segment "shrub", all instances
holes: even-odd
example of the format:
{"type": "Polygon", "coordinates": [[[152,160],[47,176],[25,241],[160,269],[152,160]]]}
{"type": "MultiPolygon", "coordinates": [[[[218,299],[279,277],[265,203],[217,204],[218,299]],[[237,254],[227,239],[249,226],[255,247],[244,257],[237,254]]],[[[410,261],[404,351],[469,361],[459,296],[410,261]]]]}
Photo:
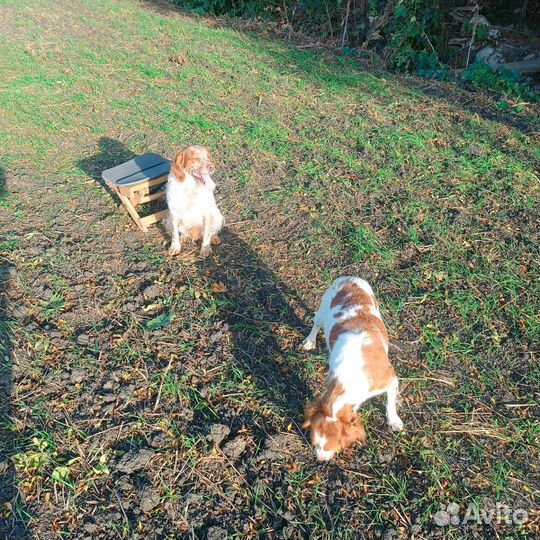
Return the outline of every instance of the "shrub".
{"type": "Polygon", "coordinates": [[[399,0],[388,25],[384,28],[387,39],[387,61],[390,68],[402,71],[416,72],[420,70],[433,71],[442,66],[437,51],[445,52],[444,12],[440,9],[434,9],[433,2],[429,0],[399,0]]]}
{"type": "MultiPolygon", "coordinates": [[[[432,0],[174,0],[177,4],[202,14],[206,13],[250,17],[264,16],[274,19],[295,30],[332,40],[339,45],[345,54],[356,53],[351,47],[363,45],[372,45],[382,53],[389,68],[430,78],[447,79],[452,52],[456,55],[456,50],[449,47],[448,28],[453,24],[450,9],[469,4],[468,0],[455,0],[436,2],[432,0]]],[[[504,96],[537,102],[538,98],[526,85],[519,82],[519,75],[506,71],[493,72],[487,64],[477,63],[469,66],[463,73],[463,80],[482,88],[494,90],[504,96]]],[[[488,34],[488,26],[467,20],[461,24],[461,36],[460,40],[476,38],[482,41],[488,34]]],[[[495,15],[500,10],[504,0],[498,0],[490,7],[495,15]]],[[[489,9],[491,4],[484,0],[479,0],[478,9],[489,9]]],[[[529,20],[527,9],[522,8],[522,20],[529,20]]],[[[532,4],[537,7],[540,0],[531,0],[532,4]]]]}
{"type": "Polygon", "coordinates": [[[208,13],[216,15],[225,15],[251,17],[262,15],[265,9],[270,2],[263,0],[175,0],[176,4],[202,15],[208,13]]]}
{"type": "Polygon", "coordinates": [[[462,80],[470,83],[478,87],[495,91],[500,93],[505,97],[511,97],[528,101],[535,102],[539,102],[539,96],[535,95],[526,85],[520,82],[520,74],[504,69],[493,71],[489,65],[483,62],[477,62],[472,64],[462,72],[462,80]]]}

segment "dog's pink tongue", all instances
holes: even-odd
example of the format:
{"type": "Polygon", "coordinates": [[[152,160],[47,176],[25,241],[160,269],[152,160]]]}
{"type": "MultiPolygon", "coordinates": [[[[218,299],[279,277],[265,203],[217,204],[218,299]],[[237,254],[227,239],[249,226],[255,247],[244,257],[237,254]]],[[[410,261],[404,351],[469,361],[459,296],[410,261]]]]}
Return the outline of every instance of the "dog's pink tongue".
{"type": "Polygon", "coordinates": [[[203,176],[202,174],[202,179],[205,184],[211,180],[211,178],[209,174],[204,174],[203,176]]]}

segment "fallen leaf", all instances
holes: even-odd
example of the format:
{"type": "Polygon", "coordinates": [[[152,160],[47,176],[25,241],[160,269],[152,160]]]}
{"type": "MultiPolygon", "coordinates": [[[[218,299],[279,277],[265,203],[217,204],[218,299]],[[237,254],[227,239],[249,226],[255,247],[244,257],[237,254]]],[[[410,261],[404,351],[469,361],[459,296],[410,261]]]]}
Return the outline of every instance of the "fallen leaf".
{"type": "Polygon", "coordinates": [[[174,63],[178,65],[183,65],[187,63],[187,58],[181,53],[177,53],[179,54],[174,54],[169,57],[169,61],[174,63]]]}
{"type": "Polygon", "coordinates": [[[212,284],[211,288],[212,292],[217,293],[223,293],[227,292],[227,287],[221,282],[216,283],[212,284]]]}

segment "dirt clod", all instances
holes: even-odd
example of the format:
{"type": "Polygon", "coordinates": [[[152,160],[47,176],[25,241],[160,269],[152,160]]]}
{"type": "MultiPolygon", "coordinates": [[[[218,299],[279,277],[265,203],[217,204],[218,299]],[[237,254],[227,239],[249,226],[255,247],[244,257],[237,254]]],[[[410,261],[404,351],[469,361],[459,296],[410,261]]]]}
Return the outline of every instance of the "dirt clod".
{"type": "Polygon", "coordinates": [[[127,473],[129,474],[140,470],[146,467],[155,454],[154,450],[147,449],[143,449],[138,452],[130,452],[123,456],[119,463],[118,462],[117,469],[121,472],[127,473]]]}
{"type": "Polygon", "coordinates": [[[161,290],[159,286],[155,284],[154,284],[145,288],[143,292],[143,295],[146,299],[151,300],[156,298],[161,294],[161,290]]]}
{"type": "Polygon", "coordinates": [[[240,436],[238,436],[224,445],[223,450],[225,455],[233,459],[240,457],[244,451],[247,445],[247,440],[240,436]]]}
{"type": "Polygon", "coordinates": [[[87,376],[85,370],[76,369],[71,372],[70,382],[74,384],[81,383],[86,377],[87,376]]]}
{"type": "Polygon", "coordinates": [[[230,433],[230,429],[228,426],[221,424],[213,424],[210,428],[210,432],[208,436],[207,435],[207,440],[212,441],[217,447],[230,433]]]}
{"type": "Polygon", "coordinates": [[[208,539],[206,540],[224,540],[226,539],[228,535],[226,530],[222,528],[218,527],[210,527],[208,530],[206,538],[208,539]]]}
{"type": "Polygon", "coordinates": [[[160,497],[158,493],[152,490],[147,489],[143,492],[140,503],[140,507],[142,511],[146,513],[150,512],[160,504],[160,497]]]}
{"type": "Polygon", "coordinates": [[[77,344],[82,345],[86,345],[88,344],[90,339],[88,335],[86,334],[79,334],[81,335],[77,336],[77,344]]]}

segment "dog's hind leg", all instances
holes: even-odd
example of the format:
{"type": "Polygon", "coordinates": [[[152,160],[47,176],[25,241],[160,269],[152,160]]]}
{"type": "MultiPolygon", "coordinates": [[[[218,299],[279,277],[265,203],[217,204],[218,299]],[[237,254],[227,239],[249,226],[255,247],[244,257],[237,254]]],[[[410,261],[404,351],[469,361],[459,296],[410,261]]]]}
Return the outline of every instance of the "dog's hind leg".
{"type": "Polygon", "coordinates": [[[209,256],[212,252],[211,244],[213,239],[218,233],[220,228],[220,224],[216,217],[211,215],[212,216],[206,216],[204,220],[204,229],[201,250],[201,256],[205,257],[209,256]]]}
{"type": "Polygon", "coordinates": [[[324,322],[320,308],[315,315],[314,319],[313,326],[309,334],[303,342],[302,347],[306,350],[312,350],[316,348],[316,343],[317,335],[324,322]]]}
{"type": "Polygon", "coordinates": [[[401,431],[403,428],[403,422],[397,414],[396,405],[398,393],[398,380],[396,377],[390,384],[387,390],[387,416],[388,422],[390,426],[393,431],[401,431]]]}

